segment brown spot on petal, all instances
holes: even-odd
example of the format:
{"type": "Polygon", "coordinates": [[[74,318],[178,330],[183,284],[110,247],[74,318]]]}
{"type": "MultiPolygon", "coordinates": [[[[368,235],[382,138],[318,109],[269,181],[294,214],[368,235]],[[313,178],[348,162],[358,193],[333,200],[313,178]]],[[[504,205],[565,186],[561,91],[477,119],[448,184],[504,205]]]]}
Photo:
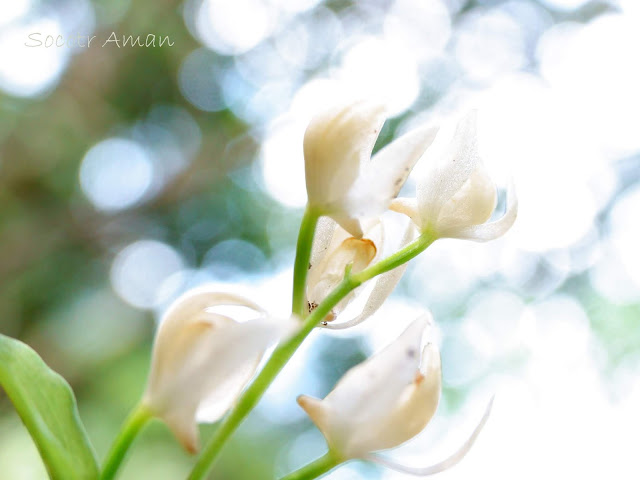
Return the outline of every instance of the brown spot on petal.
{"type": "Polygon", "coordinates": [[[414,379],[414,383],[415,385],[419,385],[425,380],[425,376],[419,371],[418,370],[414,379]]]}

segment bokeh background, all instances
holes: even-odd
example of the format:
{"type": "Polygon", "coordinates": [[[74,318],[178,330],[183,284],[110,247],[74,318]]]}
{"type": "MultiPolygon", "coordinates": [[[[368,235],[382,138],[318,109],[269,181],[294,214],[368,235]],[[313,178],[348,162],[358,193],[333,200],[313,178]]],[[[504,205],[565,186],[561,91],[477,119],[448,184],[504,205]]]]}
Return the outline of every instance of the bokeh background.
{"type": "MultiPolygon", "coordinates": [[[[488,244],[441,240],[413,263],[387,306],[374,319],[351,331],[315,334],[228,446],[215,470],[217,479],[272,479],[324,453],[324,442],[294,402],[297,393],[325,395],[345,370],[389,342],[421,309],[430,308],[438,324],[432,334],[443,350],[445,392],[436,418],[423,434],[391,455],[415,466],[439,461],[470,433],[492,394],[497,393],[495,409],[485,431],[464,462],[440,478],[597,478],[638,479],[640,417],[640,115],[640,3],[635,0],[385,0],[367,1],[271,0],[5,0],[0,3],[0,332],[25,340],[74,386],[85,423],[100,457],[144,387],[154,327],[167,302],[191,286],[212,281],[224,289],[244,292],[277,313],[286,313],[295,239],[305,197],[301,142],[307,120],[322,106],[352,92],[385,102],[392,113],[376,149],[416,124],[438,123],[471,108],[480,108],[480,141],[485,160],[500,185],[515,176],[521,206],[517,225],[504,239],[488,244]],[[29,33],[69,38],[96,34],[92,47],[25,47],[29,33]],[[101,44],[112,34],[169,36],[173,46],[139,48],[101,44]]],[[[161,424],[154,424],[141,436],[121,478],[179,479],[187,473],[191,462],[161,424]]],[[[0,398],[0,479],[46,479],[34,447],[6,398],[0,398]]],[[[407,477],[355,462],[328,476],[332,479],[399,479],[407,477]]]]}

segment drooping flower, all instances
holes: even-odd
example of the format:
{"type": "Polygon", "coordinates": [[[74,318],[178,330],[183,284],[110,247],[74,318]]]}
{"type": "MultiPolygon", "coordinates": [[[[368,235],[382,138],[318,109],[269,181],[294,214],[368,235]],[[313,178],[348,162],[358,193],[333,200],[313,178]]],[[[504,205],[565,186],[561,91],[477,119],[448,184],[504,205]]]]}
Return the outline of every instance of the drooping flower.
{"type": "Polygon", "coordinates": [[[438,238],[455,238],[485,241],[494,239],[504,234],[513,224],[516,218],[518,206],[513,185],[510,185],[507,195],[507,205],[505,214],[496,221],[488,222],[496,207],[496,188],[481,160],[478,150],[475,112],[470,112],[458,123],[452,136],[447,134],[446,130],[440,130],[438,136],[422,161],[426,164],[427,170],[425,174],[418,182],[416,198],[412,199],[400,198],[394,200],[391,205],[391,209],[408,215],[422,232],[428,232],[438,238]]]}
{"type": "Polygon", "coordinates": [[[242,297],[201,288],[187,293],[176,300],[167,311],[158,328],[153,349],[151,370],[146,391],[141,404],[154,415],[165,422],[188,451],[195,452],[198,448],[197,422],[213,422],[220,418],[232,405],[254,373],[266,349],[280,338],[292,326],[290,322],[269,318],[258,305],[242,297]],[[210,310],[222,306],[247,307],[258,317],[244,322],[238,322],[227,316],[210,310]]]}
{"type": "MultiPolygon", "coordinates": [[[[363,238],[354,238],[332,219],[325,217],[320,220],[313,245],[307,283],[306,299],[309,312],[313,311],[343,279],[347,265],[351,268],[350,272],[354,274],[375,263],[382,258],[385,236],[384,222],[379,218],[363,221],[363,238]]],[[[362,292],[363,287],[356,288],[343,298],[331,311],[324,320],[323,326],[330,329],[342,329],[354,326],[367,319],[377,311],[391,293],[403,275],[407,265],[405,264],[378,276],[372,281],[374,285],[369,294],[361,312],[349,320],[341,319],[333,323],[351,301],[362,292]]],[[[403,247],[413,239],[415,229],[411,223],[398,247],[403,247]]]]}
{"type": "Polygon", "coordinates": [[[304,396],[299,397],[298,401],[325,436],[331,449],[345,459],[366,457],[369,453],[398,446],[418,434],[427,424],[435,412],[439,399],[441,387],[440,356],[434,344],[427,345],[421,355],[422,335],[426,321],[420,320],[411,324],[400,337],[381,352],[349,371],[323,401],[304,396]]]}
{"type": "Polygon", "coordinates": [[[425,428],[435,413],[441,392],[441,365],[439,352],[436,346],[430,343],[422,348],[422,337],[428,323],[424,317],[415,321],[393,342],[383,350],[347,372],[329,394],[322,400],[300,395],[298,402],[325,436],[331,452],[342,461],[353,459],[364,459],[378,462],[395,469],[419,475],[428,475],[449,467],[458,462],[470,448],[488,417],[489,409],[468,441],[453,455],[436,465],[420,469],[405,467],[378,456],[375,452],[397,447],[414,437],[425,428]]]}
{"type": "Polygon", "coordinates": [[[387,210],[393,198],[397,195],[414,165],[435,138],[437,128],[421,128],[410,132],[394,141],[371,158],[373,148],[385,118],[384,108],[365,102],[356,102],[325,111],[312,119],[305,133],[304,142],[305,172],[309,206],[319,214],[331,217],[353,236],[359,238],[363,235],[359,219],[377,216],[387,210]]]}

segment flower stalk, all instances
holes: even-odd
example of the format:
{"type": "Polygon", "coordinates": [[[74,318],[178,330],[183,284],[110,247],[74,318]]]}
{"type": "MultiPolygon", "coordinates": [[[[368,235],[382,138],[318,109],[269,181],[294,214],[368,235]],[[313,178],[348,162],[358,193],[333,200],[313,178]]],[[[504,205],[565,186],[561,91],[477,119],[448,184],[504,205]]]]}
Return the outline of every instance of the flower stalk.
{"type": "Polygon", "coordinates": [[[313,480],[329,472],[342,463],[335,454],[330,451],[325,454],[325,455],[289,474],[281,478],[281,480],[313,480]]]}
{"type": "Polygon", "coordinates": [[[319,216],[313,208],[307,206],[302,220],[297,241],[296,254],[294,269],[292,305],[292,312],[302,318],[306,315],[307,311],[305,303],[305,291],[307,275],[309,268],[309,263],[311,255],[312,244],[319,216]]]}
{"type": "Polygon", "coordinates": [[[100,475],[100,480],[110,480],[114,478],[125,457],[128,450],[137,436],[152,417],[152,413],[144,406],[138,404],[132,411],[125,421],[112,445],[105,460],[102,471],[100,475]]]}

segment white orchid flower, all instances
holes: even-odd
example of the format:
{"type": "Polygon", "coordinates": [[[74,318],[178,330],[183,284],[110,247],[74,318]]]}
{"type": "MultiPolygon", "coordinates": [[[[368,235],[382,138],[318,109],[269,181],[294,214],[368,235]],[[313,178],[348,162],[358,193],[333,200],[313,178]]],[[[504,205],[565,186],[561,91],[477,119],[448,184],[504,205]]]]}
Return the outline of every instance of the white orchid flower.
{"type": "Polygon", "coordinates": [[[427,165],[428,171],[419,181],[415,199],[398,198],[392,202],[391,209],[408,215],[418,227],[421,232],[428,232],[438,238],[454,238],[487,241],[503,235],[513,224],[517,215],[518,205],[513,185],[510,185],[507,194],[507,205],[505,214],[499,219],[493,222],[488,222],[496,207],[496,187],[486,171],[478,152],[475,112],[470,112],[459,122],[452,136],[447,136],[444,129],[440,131],[433,145],[426,154],[423,160],[427,165]]]}
{"type": "MultiPolygon", "coordinates": [[[[382,256],[385,233],[384,223],[380,218],[363,222],[363,238],[355,238],[330,218],[325,217],[319,222],[312,249],[307,284],[307,307],[309,312],[313,311],[343,279],[347,265],[351,265],[351,273],[358,273],[367,267],[377,262],[382,256]]],[[[349,320],[334,321],[354,298],[360,294],[362,287],[353,290],[338,303],[324,319],[323,326],[330,329],[342,329],[354,326],[364,321],[377,311],[399,282],[408,265],[404,264],[375,278],[373,287],[361,312],[355,317],[349,320]]],[[[409,243],[414,237],[415,228],[410,224],[400,244],[400,248],[409,243]]]]}
{"type": "Polygon", "coordinates": [[[428,322],[424,317],[413,322],[396,341],[364,362],[348,371],[324,400],[300,395],[298,402],[325,436],[331,452],[341,460],[360,459],[375,461],[393,469],[418,475],[429,475],[443,470],[455,464],[468,452],[488,417],[490,406],[468,441],[454,454],[441,463],[425,468],[409,468],[379,456],[373,452],[394,448],[413,438],[425,428],[436,411],[441,391],[441,365],[439,352],[435,344],[428,344],[422,349],[422,338],[428,322]]]}
{"type": "Polygon", "coordinates": [[[269,318],[259,306],[244,298],[231,294],[215,292],[206,287],[188,292],[179,298],[170,306],[158,328],[153,349],[151,370],[146,391],[141,404],[151,413],[165,422],[188,451],[193,452],[198,451],[198,437],[197,422],[215,422],[230,408],[253,375],[266,349],[278,340],[291,326],[291,322],[269,318]],[[246,307],[255,313],[257,318],[240,323],[222,314],[212,312],[212,307],[233,306],[246,307]]]}
{"type": "Polygon", "coordinates": [[[359,238],[363,235],[359,219],[376,216],[387,210],[392,199],[396,197],[414,165],[436,137],[437,128],[420,128],[406,134],[388,145],[371,158],[373,148],[385,118],[383,107],[364,102],[356,102],[325,111],[312,119],[305,133],[304,142],[305,173],[309,207],[319,214],[331,217],[353,236],[359,238]]]}

